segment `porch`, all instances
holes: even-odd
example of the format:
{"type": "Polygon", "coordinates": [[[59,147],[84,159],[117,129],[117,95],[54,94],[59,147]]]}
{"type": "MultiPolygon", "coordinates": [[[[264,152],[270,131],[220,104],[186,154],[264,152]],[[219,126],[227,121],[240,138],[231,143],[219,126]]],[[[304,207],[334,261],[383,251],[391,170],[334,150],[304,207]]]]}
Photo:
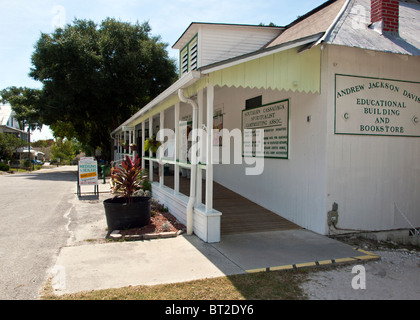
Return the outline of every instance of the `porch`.
{"type": "MultiPolygon", "coordinates": [[[[140,115],[136,120],[121,126],[121,131],[115,133],[114,143],[115,149],[114,159],[118,161],[127,155],[133,158],[138,154],[142,159],[142,167],[148,168],[153,165],[153,171],[149,170],[149,177],[153,184],[153,196],[163,203],[178,220],[187,226],[187,234],[195,233],[200,239],[210,243],[219,242],[222,235],[243,233],[299,229],[298,226],[242,196],[230,190],[214,181],[213,172],[219,164],[224,163],[224,156],[232,154],[235,158],[241,155],[242,142],[234,141],[236,148],[230,148],[229,135],[223,136],[228,141],[220,143],[219,130],[224,129],[225,124],[218,123],[217,119],[225,114],[223,105],[214,103],[215,88],[203,81],[194,99],[185,101],[183,91],[179,88],[177,99],[170,100],[153,112],[140,115]],[[150,149],[145,150],[145,141],[151,138],[165,143],[156,153],[150,149]],[[196,138],[189,133],[200,130],[202,136],[196,138]],[[165,172],[170,167],[170,174],[165,172]],[[135,145],[135,149],[127,147],[135,145]]],[[[222,96],[227,90],[217,87],[218,94],[222,96]]],[[[232,129],[240,128],[240,123],[232,129]]],[[[244,161],[242,156],[238,161],[244,161]]]]}
{"type": "MultiPolygon", "coordinates": [[[[298,226],[273,212],[268,210],[218,183],[213,181],[213,206],[215,210],[221,212],[221,225],[220,232],[221,236],[226,235],[233,234],[250,233],[272,231],[283,231],[287,230],[302,229],[298,226]]],[[[189,196],[190,186],[190,180],[186,177],[180,175],[179,184],[179,192],[187,197],[189,196]]],[[[174,189],[174,176],[172,172],[164,175],[164,185],[170,189],[174,189]]],[[[206,184],[203,179],[202,186],[202,202],[205,203],[205,188],[206,184]]],[[[159,176],[154,172],[154,181],[159,181],[159,176]]],[[[155,189],[159,185],[155,183],[155,189]]]]}

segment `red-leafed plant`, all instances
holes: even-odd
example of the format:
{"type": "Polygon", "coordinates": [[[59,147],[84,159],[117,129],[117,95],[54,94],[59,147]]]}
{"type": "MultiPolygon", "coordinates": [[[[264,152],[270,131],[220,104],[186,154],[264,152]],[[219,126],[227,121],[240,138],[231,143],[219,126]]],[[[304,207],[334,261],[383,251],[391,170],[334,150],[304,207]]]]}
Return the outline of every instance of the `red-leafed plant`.
{"type": "Polygon", "coordinates": [[[111,177],[113,181],[113,191],[116,195],[116,197],[124,197],[127,203],[131,203],[133,195],[135,191],[143,188],[143,184],[147,178],[147,176],[141,166],[140,158],[137,155],[133,162],[129,156],[125,156],[127,157],[121,163],[121,167],[115,167],[112,172],[111,177]]]}

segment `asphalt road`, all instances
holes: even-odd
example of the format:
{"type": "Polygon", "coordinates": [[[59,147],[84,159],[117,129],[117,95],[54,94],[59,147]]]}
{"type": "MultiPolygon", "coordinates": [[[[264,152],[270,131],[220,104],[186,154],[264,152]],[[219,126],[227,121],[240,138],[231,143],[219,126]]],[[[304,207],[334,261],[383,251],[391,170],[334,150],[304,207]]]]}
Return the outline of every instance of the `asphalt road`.
{"type": "Polygon", "coordinates": [[[76,167],[62,167],[30,173],[0,175],[0,300],[32,300],[39,299],[39,292],[47,279],[48,271],[54,264],[61,247],[65,245],[69,237],[68,225],[69,221],[68,217],[76,189],[76,167]]]}

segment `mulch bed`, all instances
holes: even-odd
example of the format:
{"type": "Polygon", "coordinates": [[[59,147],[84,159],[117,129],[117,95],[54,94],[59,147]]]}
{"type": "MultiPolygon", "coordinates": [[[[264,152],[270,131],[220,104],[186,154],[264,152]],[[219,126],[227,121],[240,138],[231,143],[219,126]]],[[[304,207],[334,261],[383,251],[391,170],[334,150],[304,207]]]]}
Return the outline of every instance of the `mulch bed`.
{"type": "Polygon", "coordinates": [[[124,230],[120,230],[115,234],[110,236],[110,239],[115,240],[142,240],[158,238],[163,238],[174,237],[185,232],[186,228],[183,224],[178,221],[172,214],[168,212],[166,208],[157,202],[153,201],[151,207],[151,219],[150,224],[140,228],[135,228],[124,230]]]}
{"type": "Polygon", "coordinates": [[[178,222],[174,216],[168,212],[163,212],[152,210],[156,213],[152,214],[152,215],[150,224],[141,228],[134,228],[126,230],[120,230],[119,234],[120,233],[123,237],[129,235],[141,235],[155,233],[184,231],[186,227],[182,223],[178,222]]]}

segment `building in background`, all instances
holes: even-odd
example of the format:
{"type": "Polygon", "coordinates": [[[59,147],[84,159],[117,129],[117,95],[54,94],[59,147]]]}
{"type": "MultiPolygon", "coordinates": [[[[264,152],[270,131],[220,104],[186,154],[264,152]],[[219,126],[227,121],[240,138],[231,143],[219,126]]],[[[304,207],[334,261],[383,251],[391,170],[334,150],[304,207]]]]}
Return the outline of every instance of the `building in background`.
{"type": "Polygon", "coordinates": [[[27,142],[29,141],[29,134],[23,130],[18,122],[15,117],[15,113],[12,109],[10,104],[0,104],[0,133],[6,133],[11,134],[27,142]]]}

